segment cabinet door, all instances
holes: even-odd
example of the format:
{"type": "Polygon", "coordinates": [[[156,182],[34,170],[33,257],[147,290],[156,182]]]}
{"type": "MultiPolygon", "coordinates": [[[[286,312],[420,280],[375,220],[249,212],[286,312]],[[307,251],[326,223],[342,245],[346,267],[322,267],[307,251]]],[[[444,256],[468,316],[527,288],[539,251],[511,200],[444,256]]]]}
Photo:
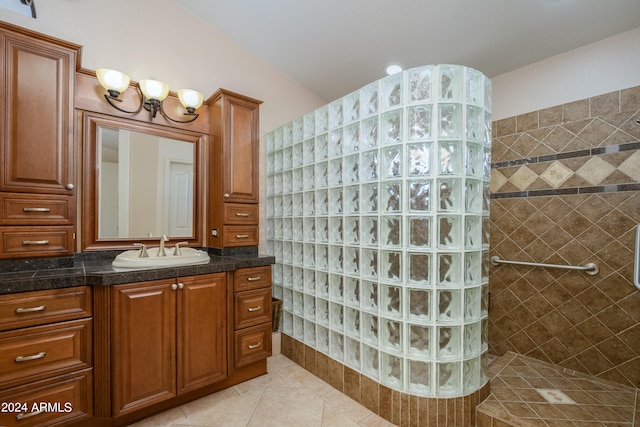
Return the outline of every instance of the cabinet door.
{"type": "Polygon", "coordinates": [[[73,101],[76,51],[18,34],[6,33],[0,36],[4,46],[2,61],[0,92],[3,98],[0,109],[2,124],[0,159],[2,170],[0,177],[0,191],[71,194],[74,174],[73,149],[73,101]]]}
{"type": "Polygon", "coordinates": [[[258,166],[259,166],[258,107],[255,103],[249,102],[242,99],[229,96],[224,98],[225,123],[223,142],[223,179],[222,186],[224,202],[249,203],[258,203],[259,197],[258,166]]]}
{"type": "Polygon", "coordinates": [[[226,332],[227,328],[226,291],[226,273],[219,273],[210,275],[189,277],[179,280],[178,305],[178,392],[184,392],[204,386],[226,378],[227,374],[227,361],[226,332]]]}
{"type": "Polygon", "coordinates": [[[175,357],[176,339],[175,332],[177,287],[173,281],[155,281],[138,283],[131,285],[113,286],[112,295],[113,308],[112,315],[112,346],[113,416],[122,415],[176,396],[176,368],[175,357]]]}

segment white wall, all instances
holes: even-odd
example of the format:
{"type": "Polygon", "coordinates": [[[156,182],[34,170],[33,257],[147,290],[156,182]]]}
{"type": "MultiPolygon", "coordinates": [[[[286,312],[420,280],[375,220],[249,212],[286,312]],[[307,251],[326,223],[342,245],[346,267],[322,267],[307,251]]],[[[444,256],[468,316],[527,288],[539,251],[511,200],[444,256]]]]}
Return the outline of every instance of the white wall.
{"type": "Polygon", "coordinates": [[[640,85],[640,27],[612,37],[546,59],[533,64],[496,77],[492,79],[493,91],[493,120],[501,119],[595,96],[640,85]]]}

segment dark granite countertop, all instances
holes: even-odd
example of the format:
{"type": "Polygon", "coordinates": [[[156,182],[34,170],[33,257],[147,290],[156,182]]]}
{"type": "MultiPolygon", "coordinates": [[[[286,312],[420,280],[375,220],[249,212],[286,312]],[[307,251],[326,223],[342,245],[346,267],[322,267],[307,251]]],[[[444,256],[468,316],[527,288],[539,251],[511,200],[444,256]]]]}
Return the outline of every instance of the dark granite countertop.
{"type": "Polygon", "coordinates": [[[0,294],[7,294],[38,290],[43,290],[87,285],[92,286],[105,286],[146,281],[190,276],[235,270],[241,268],[255,267],[275,264],[275,257],[271,256],[253,255],[224,256],[210,255],[211,261],[207,264],[162,268],[128,269],[114,268],[111,264],[117,252],[97,256],[87,257],[79,256],[60,259],[50,259],[15,261],[0,263],[0,294]]]}

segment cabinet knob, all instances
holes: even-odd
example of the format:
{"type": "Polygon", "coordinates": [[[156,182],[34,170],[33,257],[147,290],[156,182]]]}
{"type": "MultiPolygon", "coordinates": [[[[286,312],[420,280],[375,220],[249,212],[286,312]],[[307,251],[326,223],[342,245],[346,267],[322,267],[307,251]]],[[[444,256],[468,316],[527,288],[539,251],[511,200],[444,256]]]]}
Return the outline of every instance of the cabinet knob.
{"type": "Polygon", "coordinates": [[[227,199],[231,197],[230,196],[228,193],[225,193],[223,196],[223,198],[227,199]]]}
{"type": "Polygon", "coordinates": [[[178,283],[178,289],[182,289],[184,288],[184,284],[182,283],[178,283]]]}
{"type": "Polygon", "coordinates": [[[178,289],[178,285],[174,283],[174,284],[171,285],[171,289],[173,290],[177,290],[178,289]]]}
{"type": "Polygon", "coordinates": [[[70,190],[74,189],[74,184],[70,183],[69,182],[66,186],[66,189],[70,190]]]}

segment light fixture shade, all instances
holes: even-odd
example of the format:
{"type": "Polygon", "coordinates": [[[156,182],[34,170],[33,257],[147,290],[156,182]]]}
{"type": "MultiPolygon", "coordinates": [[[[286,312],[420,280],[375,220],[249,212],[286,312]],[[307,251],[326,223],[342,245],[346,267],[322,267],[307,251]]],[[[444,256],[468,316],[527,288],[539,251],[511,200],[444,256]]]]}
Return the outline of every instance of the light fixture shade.
{"type": "Polygon", "coordinates": [[[161,102],[168,96],[169,90],[169,86],[165,83],[160,81],[154,80],[144,79],[146,80],[140,80],[139,85],[142,92],[147,99],[151,99],[156,100],[161,102]]]}
{"type": "Polygon", "coordinates": [[[111,91],[115,92],[120,93],[127,89],[130,83],[130,78],[127,74],[111,69],[102,68],[96,70],[96,74],[99,82],[107,91],[111,91]]]}
{"type": "Polygon", "coordinates": [[[197,91],[189,89],[182,89],[178,91],[178,96],[181,103],[186,109],[190,109],[190,108],[194,111],[198,109],[202,104],[204,99],[203,94],[197,91]]]}

